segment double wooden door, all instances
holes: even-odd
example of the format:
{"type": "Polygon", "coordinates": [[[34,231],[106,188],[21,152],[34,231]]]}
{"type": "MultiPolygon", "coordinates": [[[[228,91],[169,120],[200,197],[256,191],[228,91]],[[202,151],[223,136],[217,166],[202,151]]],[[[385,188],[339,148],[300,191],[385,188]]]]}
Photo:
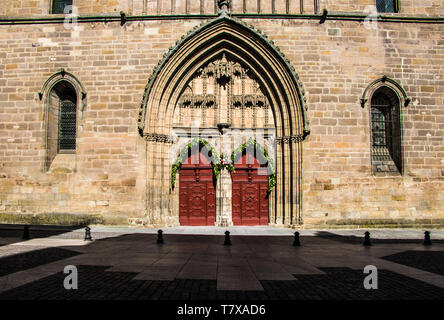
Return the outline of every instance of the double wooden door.
{"type": "MultiPolygon", "coordinates": [[[[216,216],[216,194],[214,177],[211,162],[199,152],[190,156],[187,160],[182,163],[179,175],[180,182],[179,191],[179,221],[181,225],[189,226],[208,225],[214,225],[216,216]]],[[[232,220],[234,225],[254,226],[255,225],[267,225],[269,221],[268,186],[268,177],[266,168],[261,167],[257,159],[247,153],[235,163],[235,172],[232,173],[232,220]]]]}

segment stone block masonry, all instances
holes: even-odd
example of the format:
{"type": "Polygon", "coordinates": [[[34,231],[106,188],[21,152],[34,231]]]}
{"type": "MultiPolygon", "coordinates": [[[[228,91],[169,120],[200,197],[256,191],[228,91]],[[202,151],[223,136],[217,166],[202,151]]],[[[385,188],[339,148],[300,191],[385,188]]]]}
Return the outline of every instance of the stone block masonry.
{"type": "MultiPolygon", "coordinates": [[[[48,213],[90,214],[103,216],[106,223],[155,225],[178,224],[175,218],[153,218],[147,185],[147,157],[167,152],[158,144],[149,145],[137,132],[137,121],[139,108],[147,81],[154,68],[171,46],[191,29],[204,21],[200,18],[169,20],[132,21],[121,26],[119,22],[78,23],[73,29],[65,29],[63,24],[0,25],[0,216],[48,213]],[[45,169],[46,141],[45,99],[40,100],[39,93],[47,79],[62,68],[77,78],[86,92],[86,106],[77,116],[77,147],[74,154],[58,154],[49,168],[45,169]]],[[[444,89],[444,38],[441,24],[378,22],[375,29],[365,29],[363,22],[328,20],[320,25],[318,20],[305,19],[242,17],[242,21],[259,29],[283,52],[297,72],[305,90],[311,133],[302,143],[302,222],[308,225],[327,224],[334,221],[340,224],[360,224],[364,221],[391,221],[398,223],[425,221],[440,223],[444,220],[444,89]],[[411,99],[411,104],[401,108],[403,174],[381,177],[372,175],[370,116],[369,105],[361,107],[360,98],[370,83],[384,75],[396,80],[411,99]]],[[[214,4],[206,1],[199,8],[187,1],[176,1],[173,11],[170,1],[95,1],[79,1],[73,3],[79,7],[79,15],[126,12],[136,15],[147,14],[214,14],[214,4]]],[[[48,1],[9,1],[0,7],[1,18],[49,17],[48,1]]],[[[401,1],[399,15],[434,16],[444,15],[442,1],[401,1]]],[[[287,13],[285,1],[248,1],[243,2],[233,1],[233,12],[258,13],[257,3],[261,3],[261,13],[271,13],[274,4],[276,13],[287,13]]],[[[317,7],[332,12],[362,13],[373,1],[320,0],[317,7]]],[[[169,174],[170,164],[160,163],[156,175],[169,174]]],[[[314,13],[313,1],[304,1],[306,6],[303,13],[314,13]]],[[[299,15],[300,9],[290,0],[289,8],[299,15]]]]}

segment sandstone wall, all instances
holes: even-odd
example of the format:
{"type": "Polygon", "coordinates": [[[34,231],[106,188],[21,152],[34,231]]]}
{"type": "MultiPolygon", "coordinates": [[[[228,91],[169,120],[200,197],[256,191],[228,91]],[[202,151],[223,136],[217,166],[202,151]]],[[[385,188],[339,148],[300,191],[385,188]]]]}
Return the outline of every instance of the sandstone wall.
{"type": "MultiPolygon", "coordinates": [[[[215,0],[203,0],[197,1],[185,0],[73,0],[73,5],[77,7],[79,15],[90,15],[119,14],[121,10],[131,15],[184,14],[213,14],[217,12],[215,0]]],[[[232,13],[277,13],[306,14],[321,13],[324,8],[328,9],[330,13],[337,12],[344,12],[364,14],[367,6],[376,4],[376,0],[251,0],[232,0],[232,13]]],[[[40,16],[50,14],[52,0],[0,0],[0,16],[40,16]]],[[[399,0],[399,15],[414,15],[429,16],[444,15],[443,0],[399,0]]]]}
{"type": "MultiPolygon", "coordinates": [[[[306,224],[363,219],[444,219],[444,72],[444,38],[440,24],[414,24],[378,23],[376,30],[363,28],[363,22],[341,22],[329,21],[320,25],[318,21],[280,19],[244,19],[250,24],[264,31],[281,49],[299,74],[307,94],[308,116],[311,123],[311,134],[304,143],[303,166],[303,219],[306,224]],[[374,177],[371,172],[369,108],[361,108],[359,99],[369,83],[385,74],[398,81],[413,101],[403,110],[405,175],[401,177],[374,177]]],[[[150,21],[128,23],[122,27],[119,23],[86,23],[67,30],[62,24],[0,26],[0,214],[58,212],[104,214],[111,222],[126,223],[128,218],[142,218],[146,212],[146,143],[138,136],[136,119],[144,88],[153,68],[171,45],[202,20],[150,21]],[[75,75],[83,85],[87,94],[87,104],[78,128],[77,151],[75,155],[57,156],[49,172],[44,169],[45,145],[44,101],[40,100],[38,94],[48,77],[62,68],[75,75]]],[[[44,1],[22,1],[22,6],[8,8],[2,0],[1,14],[31,14],[42,14],[46,11],[22,11],[26,6],[38,8],[44,1]]],[[[424,8],[435,7],[437,1],[425,1],[424,8]]],[[[340,4],[356,1],[334,1],[339,11],[343,10],[340,4]]],[[[121,8],[119,1],[96,1],[105,3],[114,2],[118,12],[121,8]]],[[[428,12],[412,10],[416,14],[428,12]]]]}

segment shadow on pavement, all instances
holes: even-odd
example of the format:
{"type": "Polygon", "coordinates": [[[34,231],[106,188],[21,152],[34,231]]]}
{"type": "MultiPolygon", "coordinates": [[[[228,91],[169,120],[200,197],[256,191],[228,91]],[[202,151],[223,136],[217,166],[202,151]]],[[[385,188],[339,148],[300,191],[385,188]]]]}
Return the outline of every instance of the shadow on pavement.
{"type": "Polygon", "coordinates": [[[73,231],[82,229],[84,226],[66,226],[44,225],[36,225],[14,224],[0,224],[0,247],[6,245],[19,242],[25,241],[30,239],[51,237],[69,234],[73,231]],[[28,232],[29,238],[25,239],[26,232],[25,231],[25,226],[28,226],[28,232]]]}
{"type": "MultiPolygon", "coordinates": [[[[364,241],[364,229],[362,232],[362,237],[351,235],[340,235],[333,233],[325,231],[318,231],[315,233],[315,237],[325,238],[326,239],[343,243],[354,244],[362,244],[364,241]]],[[[421,234],[418,234],[418,239],[390,239],[372,238],[371,231],[370,233],[371,243],[374,244],[423,244],[425,238],[421,238],[421,234]]],[[[444,240],[440,239],[432,239],[432,243],[444,243],[444,240]]]]}
{"type": "MultiPolygon", "coordinates": [[[[42,299],[47,300],[131,300],[135,299],[150,300],[223,300],[229,299],[254,300],[386,300],[401,299],[443,299],[444,289],[386,270],[378,270],[381,285],[378,290],[365,290],[362,285],[363,277],[362,270],[355,270],[345,267],[320,268],[326,274],[294,274],[294,280],[260,280],[264,291],[217,290],[217,280],[181,279],[174,277],[170,280],[146,280],[134,278],[142,271],[117,270],[113,271],[109,270],[116,262],[121,265],[131,264],[131,259],[135,259],[134,266],[142,260],[159,254],[166,260],[157,267],[168,269],[184,262],[180,255],[200,255],[202,265],[211,258],[237,259],[250,256],[256,259],[268,260],[283,256],[297,260],[299,247],[292,247],[292,238],[288,236],[232,236],[233,245],[229,247],[223,245],[224,236],[194,235],[164,235],[165,244],[156,244],[156,234],[125,234],[115,237],[105,238],[91,242],[82,252],[75,252],[75,247],[63,246],[36,250],[0,258],[0,276],[46,264],[55,261],[67,259],[67,264],[75,264],[78,269],[79,281],[79,290],[66,290],[63,286],[66,275],[60,270],[23,285],[0,293],[0,300],[42,299]],[[92,259],[81,260],[84,254],[92,259]],[[75,259],[81,259],[76,264],[75,259]]],[[[315,243],[323,238],[362,244],[359,237],[343,237],[322,231],[318,237],[304,237],[302,243],[315,243]]]]}

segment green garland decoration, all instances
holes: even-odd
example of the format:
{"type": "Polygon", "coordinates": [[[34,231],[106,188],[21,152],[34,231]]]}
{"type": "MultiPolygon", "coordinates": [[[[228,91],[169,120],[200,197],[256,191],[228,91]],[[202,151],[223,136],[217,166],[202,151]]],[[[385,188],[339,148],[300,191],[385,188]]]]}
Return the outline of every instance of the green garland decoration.
{"type": "Polygon", "coordinates": [[[234,164],[236,157],[244,152],[248,146],[253,145],[253,147],[259,149],[262,153],[267,161],[272,173],[269,177],[269,182],[268,193],[275,187],[277,181],[276,174],[276,169],[273,160],[269,156],[267,151],[259,144],[251,138],[247,140],[247,142],[241,145],[231,153],[231,162],[222,154],[219,156],[216,150],[205,140],[198,138],[194,138],[191,142],[184,147],[179,154],[175,162],[172,166],[171,177],[171,184],[173,189],[174,189],[177,173],[180,169],[181,164],[188,154],[188,150],[198,145],[200,151],[205,146],[209,152],[209,157],[210,155],[214,174],[217,180],[222,169],[227,169],[231,173],[235,172],[234,164]]]}
{"type": "Polygon", "coordinates": [[[250,137],[245,143],[241,145],[232,152],[231,157],[231,163],[235,164],[234,163],[236,158],[237,158],[240,154],[241,156],[248,146],[253,145],[253,147],[258,149],[261,151],[268,163],[272,172],[272,173],[269,177],[269,183],[268,192],[271,192],[272,190],[275,186],[277,182],[276,173],[276,168],[273,160],[269,157],[268,153],[265,149],[264,147],[263,147],[250,137]]]}
{"type": "Polygon", "coordinates": [[[235,172],[235,168],[231,161],[229,161],[229,158],[226,158],[223,153],[222,155],[221,153],[219,162],[214,165],[217,166],[219,170],[219,173],[222,169],[226,169],[231,173],[235,172]]]}
{"type": "Polygon", "coordinates": [[[194,138],[190,143],[183,148],[176,159],[175,163],[172,165],[171,178],[171,184],[173,189],[174,189],[176,178],[177,173],[180,169],[181,164],[188,154],[188,150],[194,148],[192,147],[198,146],[200,151],[204,147],[206,147],[208,151],[211,158],[211,162],[213,167],[213,171],[217,179],[220,174],[221,166],[218,154],[214,148],[205,140],[198,138],[194,138]]]}

